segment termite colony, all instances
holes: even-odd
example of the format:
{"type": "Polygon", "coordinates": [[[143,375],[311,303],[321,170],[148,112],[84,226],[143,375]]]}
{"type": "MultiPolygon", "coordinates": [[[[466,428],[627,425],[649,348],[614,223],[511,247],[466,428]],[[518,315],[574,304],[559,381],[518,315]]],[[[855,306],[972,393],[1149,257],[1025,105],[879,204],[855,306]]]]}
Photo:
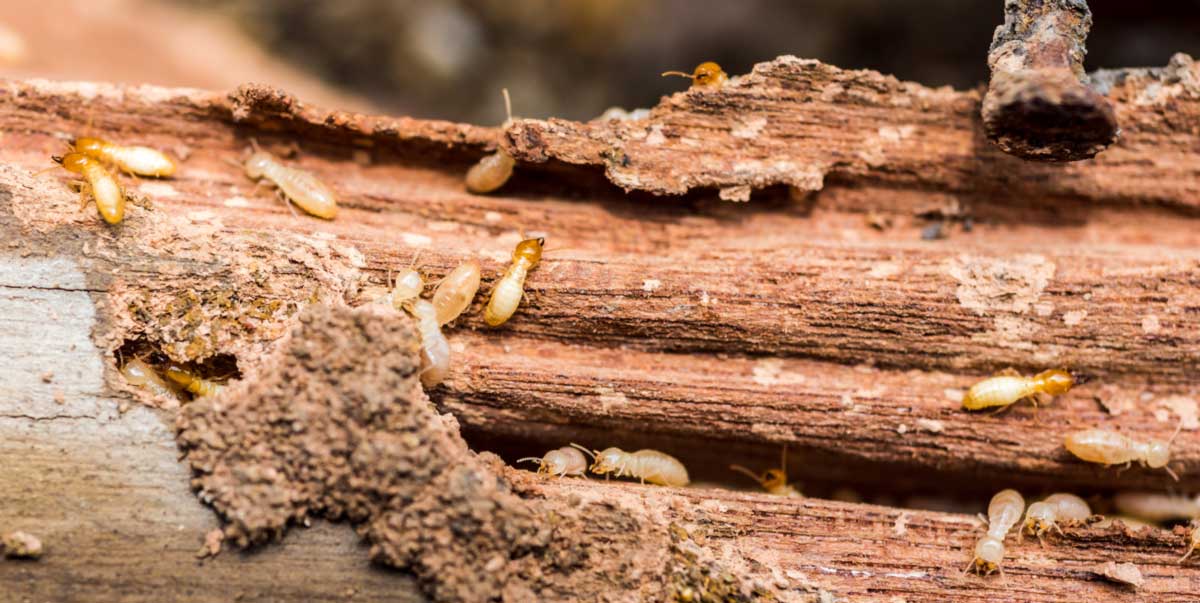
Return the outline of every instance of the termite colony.
{"type": "MultiPolygon", "coordinates": [[[[368,296],[377,303],[412,316],[421,342],[421,382],[427,389],[439,386],[452,371],[451,347],[442,329],[471,309],[484,277],[478,261],[463,261],[436,283],[431,297],[425,298],[426,280],[414,262],[368,296]]],[[[1004,572],[1005,538],[1016,527],[1019,541],[1029,534],[1045,547],[1047,538],[1065,537],[1064,529],[1098,522],[1089,504],[1079,496],[1061,491],[1027,505],[1018,491],[1006,488],[992,498],[987,510],[985,534],[976,541],[966,570],[985,575],[1004,572]]],[[[98,138],[82,137],[71,140],[69,152],[52,160],[83,179],[76,182],[83,204],[92,199],[105,223],[117,225],[125,218],[126,194],[117,177],[122,173],[135,177],[173,178],[179,169],[175,160],[158,150],[142,146],[126,146],[98,138]]],[[[652,448],[629,452],[613,446],[599,451],[572,443],[539,456],[515,461],[537,463],[537,472],[554,478],[598,476],[636,480],[640,483],[681,488],[692,483],[686,467],[675,457],[652,448]]],[[[293,205],[316,218],[331,220],[337,217],[337,194],[311,173],[285,163],[253,141],[244,161],[232,162],[248,179],[273,185],[290,211],[293,205]]],[[[1171,447],[1183,423],[1168,440],[1140,439],[1096,427],[1065,434],[1062,446],[1079,460],[1108,466],[1140,464],[1179,479],[1170,466],[1171,447]]],[[[977,382],[966,391],[961,402],[964,410],[1001,412],[1024,400],[1036,406],[1069,392],[1082,381],[1070,371],[1054,368],[1026,377],[1010,370],[977,382]]],[[[1180,562],[1187,561],[1200,546],[1200,499],[1147,492],[1124,492],[1113,497],[1114,506],[1128,526],[1140,521],[1152,526],[1171,521],[1189,520],[1188,542],[1180,562]]],[[[525,295],[526,280],[542,259],[546,239],[522,237],[503,272],[496,277],[481,312],[484,324],[500,328],[516,314],[525,295]]],[[[160,397],[203,397],[219,394],[225,383],[202,376],[192,367],[134,357],[120,364],[119,370],[127,382],[160,397]]],[[[501,144],[468,170],[463,179],[467,192],[489,194],[507,184],[517,163],[501,144]]],[[[802,499],[800,489],[788,482],[786,446],[779,466],[759,473],[737,464],[728,468],[752,479],[769,495],[802,499]]],[[[718,64],[706,61],[689,73],[669,70],[661,75],[689,77],[695,95],[720,90],[730,79],[718,64]]],[[[501,129],[513,124],[511,98],[503,91],[506,116],[501,129]]],[[[602,118],[634,118],[628,114],[607,113],[602,118]]]]}

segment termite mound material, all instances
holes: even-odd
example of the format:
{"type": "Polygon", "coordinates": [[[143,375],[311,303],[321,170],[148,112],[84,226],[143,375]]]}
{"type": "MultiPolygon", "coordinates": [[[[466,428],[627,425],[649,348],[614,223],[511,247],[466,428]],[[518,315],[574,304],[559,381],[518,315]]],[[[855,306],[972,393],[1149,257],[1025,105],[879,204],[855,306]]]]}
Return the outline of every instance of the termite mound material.
{"type": "Polygon", "coordinates": [[[766,601],[767,587],[744,582],[711,561],[714,555],[694,543],[685,527],[650,520],[645,510],[634,510],[600,497],[543,498],[536,484],[514,490],[498,457],[473,454],[459,435],[455,419],[437,413],[419,386],[418,337],[409,319],[389,309],[367,306],[356,309],[319,304],[306,309],[262,370],[220,394],[185,406],[177,418],[178,441],[195,473],[193,488],[226,519],[225,540],[243,548],[280,539],[289,526],[317,516],[352,521],[370,544],[372,560],[414,572],[432,601],[567,601],[587,592],[618,600],[634,592],[647,602],[685,593],[720,592],[722,601],[766,601]]]}

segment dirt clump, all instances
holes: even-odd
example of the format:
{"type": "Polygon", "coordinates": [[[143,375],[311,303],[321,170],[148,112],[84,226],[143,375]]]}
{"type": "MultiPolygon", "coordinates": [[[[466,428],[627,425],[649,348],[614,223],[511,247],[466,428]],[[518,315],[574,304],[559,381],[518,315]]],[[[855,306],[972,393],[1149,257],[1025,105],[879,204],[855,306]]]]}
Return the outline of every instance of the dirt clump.
{"type": "MultiPolygon", "coordinates": [[[[544,499],[535,484],[515,493],[502,460],[490,453],[474,454],[467,447],[452,416],[439,416],[419,385],[419,343],[411,320],[393,310],[373,305],[353,309],[319,304],[302,311],[295,326],[260,370],[219,394],[184,406],[177,419],[178,441],[195,473],[192,486],[225,518],[224,541],[244,548],[280,538],[289,526],[317,515],[351,520],[371,545],[372,560],[413,572],[431,599],[444,602],[577,600],[582,593],[594,594],[602,601],[655,601],[675,598],[680,590],[681,563],[694,563],[695,556],[680,556],[666,525],[652,520],[645,510],[628,509],[610,500],[544,499]]],[[[739,589],[731,576],[728,600],[747,601],[761,599],[761,592],[739,589]]]]}

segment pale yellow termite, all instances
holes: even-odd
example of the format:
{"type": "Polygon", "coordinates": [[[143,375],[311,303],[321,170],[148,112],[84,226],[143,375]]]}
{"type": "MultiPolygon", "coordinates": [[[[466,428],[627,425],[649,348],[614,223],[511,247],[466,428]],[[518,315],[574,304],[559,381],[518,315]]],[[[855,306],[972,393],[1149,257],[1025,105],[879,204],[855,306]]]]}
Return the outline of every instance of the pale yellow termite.
{"type": "Polygon", "coordinates": [[[175,392],[158,374],[153,368],[143,361],[135,358],[124,363],[120,368],[121,373],[130,384],[147,389],[157,395],[172,398],[176,396],[175,392]]]}
{"type": "Polygon", "coordinates": [[[728,78],[727,74],[723,70],[716,62],[709,61],[704,62],[697,66],[691,74],[680,71],[668,71],[661,74],[663,76],[680,76],[692,79],[692,87],[699,88],[719,88],[724,85],[728,78]]]}
{"type": "Polygon", "coordinates": [[[523,240],[516,247],[512,256],[512,263],[494,287],[484,315],[485,323],[494,327],[502,325],[515,313],[524,294],[524,285],[528,272],[539,264],[545,240],[541,238],[523,240]]]}
{"type": "Polygon", "coordinates": [[[1061,535],[1062,531],[1059,525],[1070,525],[1085,522],[1091,515],[1090,506],[1081,498],[1075,495],[1067,493],[1055,493],[1040,501],[1030,504],[1026,512],[1023,527],[1019,534],[1019,539],[1027,532],[1034,535],[1044,544],[1043,537],[1046,532],[1053,529],[1061,535]]]}
{"type": "Polygon", "coordinates": [[[974,570],[978,573],[986,575],[998,570],[1003,576],[1002,561],[1004,554],[1004,537],[1020,519],[1025,507],[1023,496],[1014,490],[1006,489],[996,494],[989,503],[987,521],[987,534],[978,540],[974,550],[974,557],[963,572],[974,570]]]}
{"type": "Polygon", "coordinates": [[[602,451],[590,450],[577,444],[570,445],[594,457],[594,462],[589,468],[591,472],[600,475],[620,477],[626,476],[639,479],[643,484],[647,482],[654,484],[676,487],[682,487],[688,485],[690,481],[686,468],[678,459],[657,450],[645,449],[629,453],[613,446],[602,451]]]}
{"type": "Polygon", "coordinates": [[[127,173],[152,177],[172,177],[178,168],[176,162],[162,152],[152,148],[143,146],[129,146],[119,145],[99,138],[89,137],[81,137],[70,141],[74,151],[108,163],[127,173]]]}
{"type": "Polygon", "coordinates": [[[434,387],[443,381],[450,371],[450,350],[449,345],[438,324],[436,310],[431,302],[418,297],[414,302],[406,306],[409,312],[416,318],[418,331],[421,338],[422,366],[420,377],[423,385],[428,388],[434,387]]]}
{"type": "Polygon", "coordinates": [[[965,409],[976,410],[993,407],[1006,407],[1022,399],[1029,398],[1032,402],[1037,394],[1056,396],[1066,393],[1076,383],[1070,373],[1063,370],[1053,369],[1039,373],[1032,377],[1013,375],[998,375],[979,382],[972,386],[963,398],[962,404],[965,409]]]}
{"type": "Polygon", "coordinates": [[[86,183],[80,187],[81,205],[86,205],[87,195],[89,189],[103,219],[110,224],[118,224],[124,219],[125,195],[116,179],[98,160],[83,154],[74,152],[63,156],[53,156],[53,160],[69,171],[82,175],[86,183]]]}
{"type": "Polygon", "coordinates": [[[1067,450],[1082,460],[1107,466],[1122,464],[1128,466],[1135,462],[1153,468],[1163,468],[1178,482],[1178,477],[1168,465],[1170,461],[1170,446],[1182,427],[1182,423],[1168,441],[1152,440],[1146,442],[1137,441],[1117,432],[1099,429],[1091,429],[1074,432],[1066,436],[1064,443],[1067,450]]]}
{"type": "Polygon", "coordinates": [[[456,319],[471,303],[480,287],[481,279],[481,268],[477,261],[469,261],[461,264],[443,278],[437,287],[432,297],[432,302],[437,312],[437,319],[439,324],[444,325],[456,319]]]}
{"type": "Polygon", "coordinates": [[[283,165],[270,153],[257,149],[256,144],[256,151],[245,161],[243,166],[247,176],[254,180],[265,178],[278,187],[285,198],[310,214],[320,218],[332,220],[336,217],[337,209],[336,197],[330,188],[309,172],[283,165]]]}
{"type": "Polygon", "coordinates": [[[390,294],[390,301],[395,309],[400,310],[407,307],[419,298],[424,289],[424,280],[419,271],[413,268],[407,268],[398,274],[390,294]]]}
{"type": "Polygon", "coordinates": [[[538,474],[544,473],[561,477],[569,475],[584,476],[588,467],[587,459],[580,450],[570,446],[566,446],[558,449],[549,451],[542,458],[532,457],[527,457],[516,460],[517,463],[530,461],[539,463],[538,474]]]}
{"type": "Polygon", "coordinates": [[[1122,492],[1115,495],[1113,499],[1114,506],[1121,512],[1145,520],[1157,522],[1181,519],[1190,519],[1200,517],[1200,496],[1192,497],[1153,492],[1122,492]]]}
{"type": "Polygon", "coordinates": [[[1193,520],[1189,525],[1189,541],[1187,550],[1184,555],[1180,558],[1179,562],[1182,563],[1188,559],[1197,548],[1200,548],[1200,520],[1193,520]]]}
{"type": "MultiPolygon", "coordinates": [[[[492,192],[504,185],[512,175],[516,160],[502,147],[491,154],[484,157],[468,170],[465,179],[466,187],[469,192],[480,194],[492,192]]],[[[502,91],[504,98],[507,118],[500,128],[507,128],[512,121],[511,103],[507,88],[502,91]]]]}
{"type": "Polygon", "coordinates": [[[214,381],[198,377],[182,367],[171,365],[166,368],[164,372],[169,379],[193,394],[201,397],[214,395],[223,389],[223,385],[214,381]]]}
{"type": "Polygon", "coordinates": [[[769,494],[791,498],[801,498],[802,494],[793,486],[788,484],[788,478],[786,470],[787,451],[784,446],[781,456],[781,469],[767,469],[761,475],[757,475],[745,467],[738,465],[731,465],[730,469],[745,474],[760,484],[769,494]]]}

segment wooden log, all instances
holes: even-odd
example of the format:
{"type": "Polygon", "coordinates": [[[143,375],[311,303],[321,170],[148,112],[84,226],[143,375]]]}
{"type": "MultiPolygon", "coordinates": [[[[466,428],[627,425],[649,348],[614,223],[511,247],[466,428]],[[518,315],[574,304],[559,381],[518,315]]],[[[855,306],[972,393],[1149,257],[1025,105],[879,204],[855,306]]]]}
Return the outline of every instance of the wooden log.
{"type": "Polygon", "coordinates": [[[488,282],[502,269],[521,229],[547,235],[547,257],[528,279],[531,297],[503,330],[484,330],[475,309],[449,332],[456,360],[450,380],[431,396],[461,420],[470,442],[512,459],[581,438],[589,445],[661,446],[686,460],[702,487],[681,492],[568,480],[526,487],[526,495],[612,497],[630,506],[727,508],[721,519],[682,517],[711,527],[726,564],[768,583],[782,573],[793,598],[817,597],[820,588],[864,600],[1059,600],[1068,594],[1115,595],[1087,569],[1104,561],[1133,561],[1162,600],[1185,600],[1200,587],[1194,567],[1169,564],[1182,550],[1183,534],[1155,531],[1143,536],[1083,527],[1053,548],[1016,547],[1008,581],[959,579],[977,531],[965,516],[814,500],[794,504],[728,490],[747,485],[725,467],[734,462],[766,468],[783,443],[792,446],[790,471],[820,494],[842,483],[876,494],[927,495],[935,487],[981,506],[992,488],[1068,485],[1086,493],[1166,485],[1162,472],[1114,473],[1074,461],[1058,445],[1069,429],[1103,424],[1144,438],[1168,436],[1181,416],[1187,428],[1173,450],[1187,489],[1200,482],[1194,416],[1200,347],[1197,243],[1196,66],[1180,57],[1165,69],[1102,75],[1125,132],[1119,142],[1095,159],[1066,166],[1024,165],[983,143],[976,94],[926,88],[789,58],[766,64],[719,93],[689,91],[666,99],[645,122],[518,121],[506,131],[321,110],[264,87],[246,87],[232,94],[90,84],[7,82],[0,97],[0,230],[4,235],[0,344],[12,360],[0,374],[0,464],[25,469],[4,473],[0,528],[27,530],[43,538],[48,554],[35,564],[0,563],[0,577],[25,597],[91,600],[96,593],[150,601],[162,584],[183,584],[181,598],[333,599],[352,587],[367,601],[414,590],[402,577],[367,569],[346,530],[321,527],[250,555],[223,555],[196,568],[191,558],[214,518],[190,496],[167,429],[173,405],[122,384],[116,353],[134,343],[188,363],[232,357],[244,373],[255,368],[301,307],[318,298],[363,303],[362,289],[414,260],[435,280],[467,257],[482,260],[488,282]],[[125,181],[137,199],[125,224],[110,230],[68,190],[60,173],[32,175],[90,121],[96,134],[163,148],[185,159],[178,179],[125,181]],[[1093,380],[1037,413],[1021,408],[996,416],[961,413],[953,393],[1008,365],[1025,371],[1066,364],[1093,380]],[[344,208],[334,223],[294,215],[231,166],[252,140],[333,184],[344,208]],[[460,180],[466,166],[499,143],[523,162],[498,196],[467,195],[460,180]],[[146,579],[136,583],[112,569],[120,559],[140,559],[146,579]],[[949,239],[921,241],[922,228],[945,219],[949,239]],[[622,194],[597,174],[601,167],[617,186],[683,197],[622,194]],[[754,189],[749,205],[721,202],[708,186],[735,197],[754,189]],[[136,401],[165,407],[163,411],[113,410],[136,401]],[[783,183],[812,192],[808,197],[770,186],[783,183]],[[914,529],[894,528],[906,512],[914,529]]]}

